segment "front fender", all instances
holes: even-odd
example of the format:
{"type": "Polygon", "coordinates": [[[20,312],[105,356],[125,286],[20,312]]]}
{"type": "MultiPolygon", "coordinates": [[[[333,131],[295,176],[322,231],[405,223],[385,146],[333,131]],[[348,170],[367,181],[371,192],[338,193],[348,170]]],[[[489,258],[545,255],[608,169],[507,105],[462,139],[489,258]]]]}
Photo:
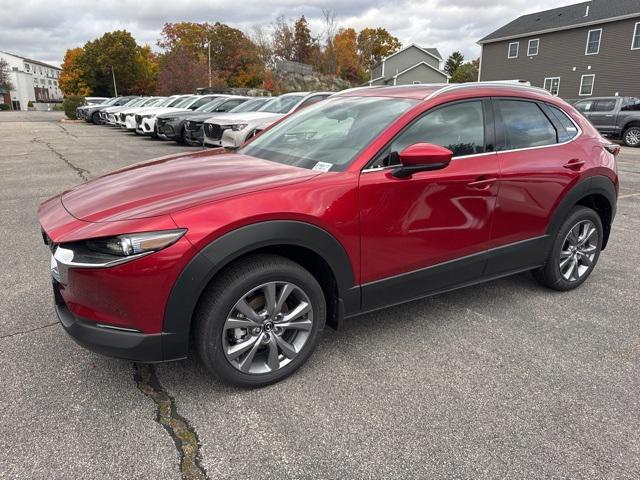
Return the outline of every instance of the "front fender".
{"type": "Polygon", "coordinates": [[[336,281],[339,296],[347,313],[359,310],[360,304],[359,290],[355,285],[355,278],[349,258],[345,250],[336,238],[326,231],[318,227],[304,222],[303,221],[267,221],[249,225],[232,231],[216,239],[197,253],[180,274],[173,287],[167,303],[165,311],[163,332],[171,334],[163,345],[165,358],[177,358],[186,356],[192,318],[200,296],[213,277],[229,263],[243,255],[261,248],[278,245],[288,245],[302,247],[312,250],[322,257],[332,270],[336,281]]]}

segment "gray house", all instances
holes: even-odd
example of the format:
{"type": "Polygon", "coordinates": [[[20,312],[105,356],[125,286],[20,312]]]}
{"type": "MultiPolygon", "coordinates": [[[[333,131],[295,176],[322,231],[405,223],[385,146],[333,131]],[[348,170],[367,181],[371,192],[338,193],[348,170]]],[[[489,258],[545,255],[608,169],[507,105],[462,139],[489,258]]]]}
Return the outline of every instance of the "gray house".
{"type": "Polygon", "coordinates": [[[480,81],[521,79],[548,90],[553,94],[568,99],[595,96],[640,96],[640,0],[594,0],[522,16],[486,36],[479,41],[481,50],[480,81]]]}
{"type": "Polygon", "coordinates": [[[411,44],[384,59],[373,68],[369,85],[402,85],[424,83],[447,83],[449,77],[442,69],[443,60],[438,50],[434,48],[424,48],[411,44]]]}

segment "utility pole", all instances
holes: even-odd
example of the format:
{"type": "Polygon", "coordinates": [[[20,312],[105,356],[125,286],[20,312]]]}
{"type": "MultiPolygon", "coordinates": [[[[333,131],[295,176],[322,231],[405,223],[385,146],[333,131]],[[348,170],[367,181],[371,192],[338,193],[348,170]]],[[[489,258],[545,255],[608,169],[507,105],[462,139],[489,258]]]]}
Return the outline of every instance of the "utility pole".
{"type": "Polygon", "coordinates": [[[114,92],[116,97],[118,96],[115,75],[113,67],[113,65],[111,65],[112,75],[114,88],[114,92]]]}
{"type": "Polygon", "coordinates": [[[208,50],[208,75],[209,85],[208,85],[211,92],[212,85],[212,81],[211,64],[211,55],[210,42],[210,38],[207,44],[208,50]]]}

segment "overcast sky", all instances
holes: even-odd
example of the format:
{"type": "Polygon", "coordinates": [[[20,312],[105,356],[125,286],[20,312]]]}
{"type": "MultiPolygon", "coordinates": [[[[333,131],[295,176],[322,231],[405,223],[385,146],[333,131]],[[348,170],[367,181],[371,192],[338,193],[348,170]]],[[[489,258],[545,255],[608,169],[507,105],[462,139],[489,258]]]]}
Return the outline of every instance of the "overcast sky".
{"type": "Polygon", "coordinates": [[[279,15],[294,19],[304,14],[309,21],[314,35],[322,34],[322,9],[333,9],[340,26],[359,28],[384,26],[404,44],[415,43],[425,47],[437,47],[445,58],[453,51],[460,49],[468,60],[480,54],[476,41],[502,25],[523,14],[578,2],[579,0],[433,0],[412,1],[408,0],[389,1],[367,0],[308,0],[304,2],[289,0],[89,0],[0,0],[0,49],[53,64],[60,65],[66,49],[82,45],[107,31],[125,29],[131,32],[140,44],[148,43],[156,48],[155,44],[164,23],[184,21],[201,22],[223,22],[249,32],[253,25],[268,25],[279,15]]]}

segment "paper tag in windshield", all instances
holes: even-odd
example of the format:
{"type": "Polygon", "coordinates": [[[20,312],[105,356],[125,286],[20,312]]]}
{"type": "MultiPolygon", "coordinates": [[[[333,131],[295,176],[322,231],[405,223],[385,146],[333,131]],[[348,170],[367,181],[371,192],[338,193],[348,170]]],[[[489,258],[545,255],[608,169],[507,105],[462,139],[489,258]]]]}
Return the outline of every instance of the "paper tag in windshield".
{"type": "Polygon", "coordinates": [[[325,162],[317,162],[313,168],[312,169],[312,170],[317,171],[326,172],[330,170],[332,168],[333,164],[325,162]]]}

